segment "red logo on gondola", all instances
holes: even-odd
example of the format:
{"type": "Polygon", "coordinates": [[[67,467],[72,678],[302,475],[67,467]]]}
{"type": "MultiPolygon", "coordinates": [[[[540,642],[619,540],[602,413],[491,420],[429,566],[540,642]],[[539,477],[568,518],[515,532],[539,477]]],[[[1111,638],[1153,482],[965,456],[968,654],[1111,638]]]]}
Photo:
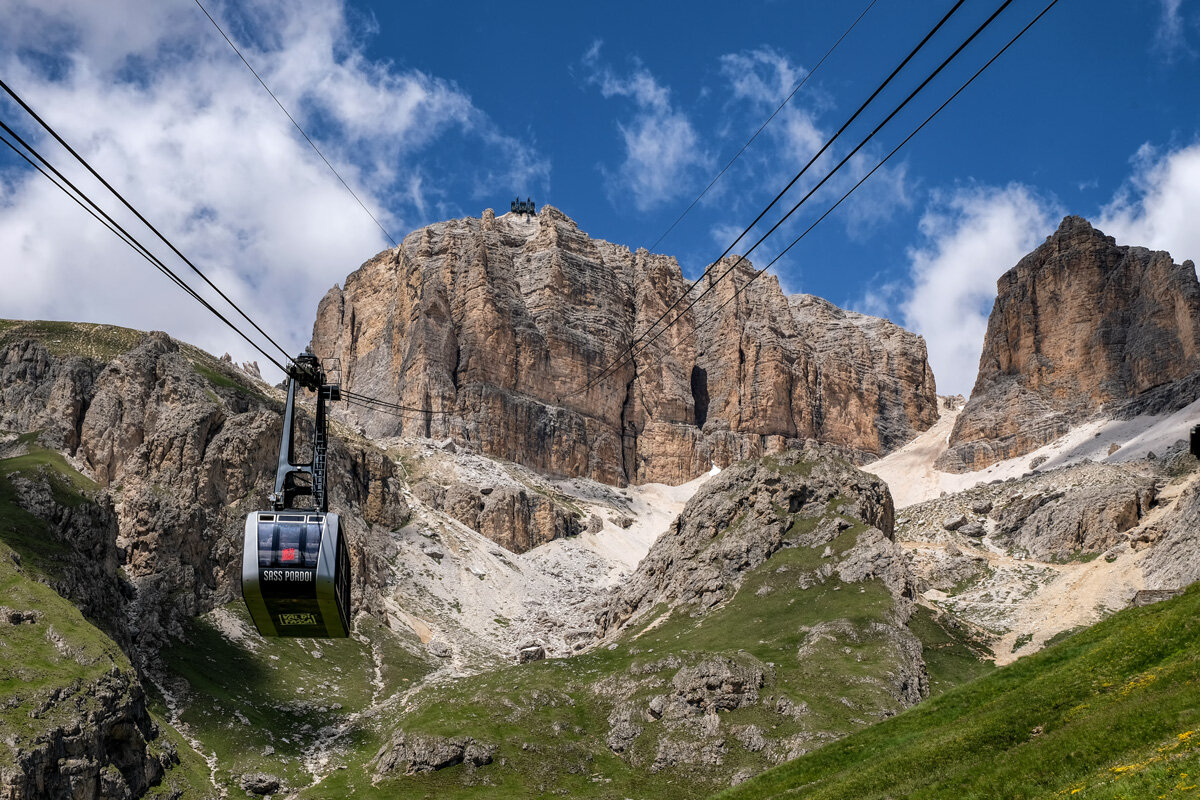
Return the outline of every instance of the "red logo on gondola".
{"type": "Polygon", "coordinates": [[[281,560],[287,562],[292,562],[298,559],[298,548],[284,548],[281,553],[281,560]]]}

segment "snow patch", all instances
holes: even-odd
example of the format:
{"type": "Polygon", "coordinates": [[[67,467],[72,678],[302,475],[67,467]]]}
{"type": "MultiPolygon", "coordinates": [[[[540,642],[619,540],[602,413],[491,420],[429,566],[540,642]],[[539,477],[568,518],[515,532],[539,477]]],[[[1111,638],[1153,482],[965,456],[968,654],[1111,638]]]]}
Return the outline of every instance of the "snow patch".
{"type": "Polygon", "coordinates": [[[953,494],[988,481],[1016,478],[1032,471],[1040,472],[1067,466],[1087,460],[1099,463],[1120,463],[1144,459],[1152,452],[1159,456],[1181,440],[1187,441],[1192,427],[1200,423],[1200,399],[1176,412],[1164,415],[1144,415],[1130,419],[1098,419],[1082,424],[1050,443],[1032,452],[999,462],[981,470],[965,473],[947,473],[934,469],[935,460],[947,449],[954,422],[961,410],[941,408],[938,422],[904,447],[862,468],[888,482],[897,510],[938,497],[943,493],[953,494]],[[1120,448],[1109,453],[1114,443],[1120,448]]]}

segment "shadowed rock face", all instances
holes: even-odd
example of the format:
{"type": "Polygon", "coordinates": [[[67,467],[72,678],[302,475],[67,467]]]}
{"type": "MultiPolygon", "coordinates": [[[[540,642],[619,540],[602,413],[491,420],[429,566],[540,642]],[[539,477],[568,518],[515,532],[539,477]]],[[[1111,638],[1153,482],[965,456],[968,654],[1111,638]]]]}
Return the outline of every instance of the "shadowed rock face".
{"type": "Polygon", "coordinates": [[[1194,400],[1194,393],[1170,392],[1170,385],[1200,371],[1200,290],[1192,261],[1176,265],[1169,253],[1119,245],[1080,217],[1066,217],[1057,231],[998,280],[998,296],[990,316],[975,388],[951,435],[950,448],[937,462],[940,469],[959,472],[980,469],[993,463],[1037,449],[1098,411],[1117,414],[1149,398],[1156,398],[1152,410],[1162,412],[1194,400]],[[1163,392],[1174,396],[1178,402],[1162,402],[1163,392]]]}
{"type": "MultiPolygon", "coordinates": [[[[810,296],[785,297],[773,277],[765,276],[734,296],[754,275],[745,262],[688,309],[682,301],[665,319],[681,318],[657,338],[654,324],[688,288],[675,259],[592,239],[557,209],[545,205],[537,217],[492,214],[437,224],[411,234],[397,250],[381,253],[331,290],[319,304],[312,345],[318,356],[341,358],[343,385],[353,391],[440,413],[392,415],[355,408],[356,418],[370,435],[453,436],[485,452],[555,475],[586,476],[609,483],[684,482],[710,469],[812,440],[833,443],[858,460],[891,451],[936,420],[936,397],[923,340],[885,321],[845,311],[810,296]],[[633,359],[604,374],[633,348],[633,359]]],[[[688,297],[690,301],[712,285],[707,281],[688,297]]]]}

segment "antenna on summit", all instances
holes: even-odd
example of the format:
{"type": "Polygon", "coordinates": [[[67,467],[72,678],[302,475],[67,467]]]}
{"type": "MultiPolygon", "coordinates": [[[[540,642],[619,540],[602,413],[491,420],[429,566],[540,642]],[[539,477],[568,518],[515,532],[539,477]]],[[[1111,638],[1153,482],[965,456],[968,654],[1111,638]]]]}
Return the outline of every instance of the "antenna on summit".
{"type": "Polygon", "coordinates": [[[521,201],[518,197],[511,202],[509,210],[513,213],[534,215],[536,212],[535,204],[529,196],[525,201],[521,201]]]}

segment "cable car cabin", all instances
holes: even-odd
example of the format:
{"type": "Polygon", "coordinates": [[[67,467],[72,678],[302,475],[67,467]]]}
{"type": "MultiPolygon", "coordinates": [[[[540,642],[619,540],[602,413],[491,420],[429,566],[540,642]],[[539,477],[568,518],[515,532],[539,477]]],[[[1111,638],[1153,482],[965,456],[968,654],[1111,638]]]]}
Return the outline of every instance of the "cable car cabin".
{"type": "Polygon", "coordinates": [[[336,514],[326,511],[326,451],[327,433],[325,401],[340,399],[340,386],[325,382],[325,375],[314,355],[299,355],[289,373],[288,391],[274,493],[270,496],[274,509],[249,513],[245,526],[242,572],[242,595],[259,633],[266,637],[347,637],[351,627],[350,597],[351,576],[348,549],[336,514]],[[297,463],[294,444],[296,385],[318,392],[311,461],[297,463]]]}
{"type": "Polygon", "coordinates": [[[338,514],[283,510],[279,512],[252,512],[246,520],[242,577],[244,598],[257,628],[263,636],[302,637],[346,637],[349,632],[350,565],[346,544],[340,533],[338,514]]]}

